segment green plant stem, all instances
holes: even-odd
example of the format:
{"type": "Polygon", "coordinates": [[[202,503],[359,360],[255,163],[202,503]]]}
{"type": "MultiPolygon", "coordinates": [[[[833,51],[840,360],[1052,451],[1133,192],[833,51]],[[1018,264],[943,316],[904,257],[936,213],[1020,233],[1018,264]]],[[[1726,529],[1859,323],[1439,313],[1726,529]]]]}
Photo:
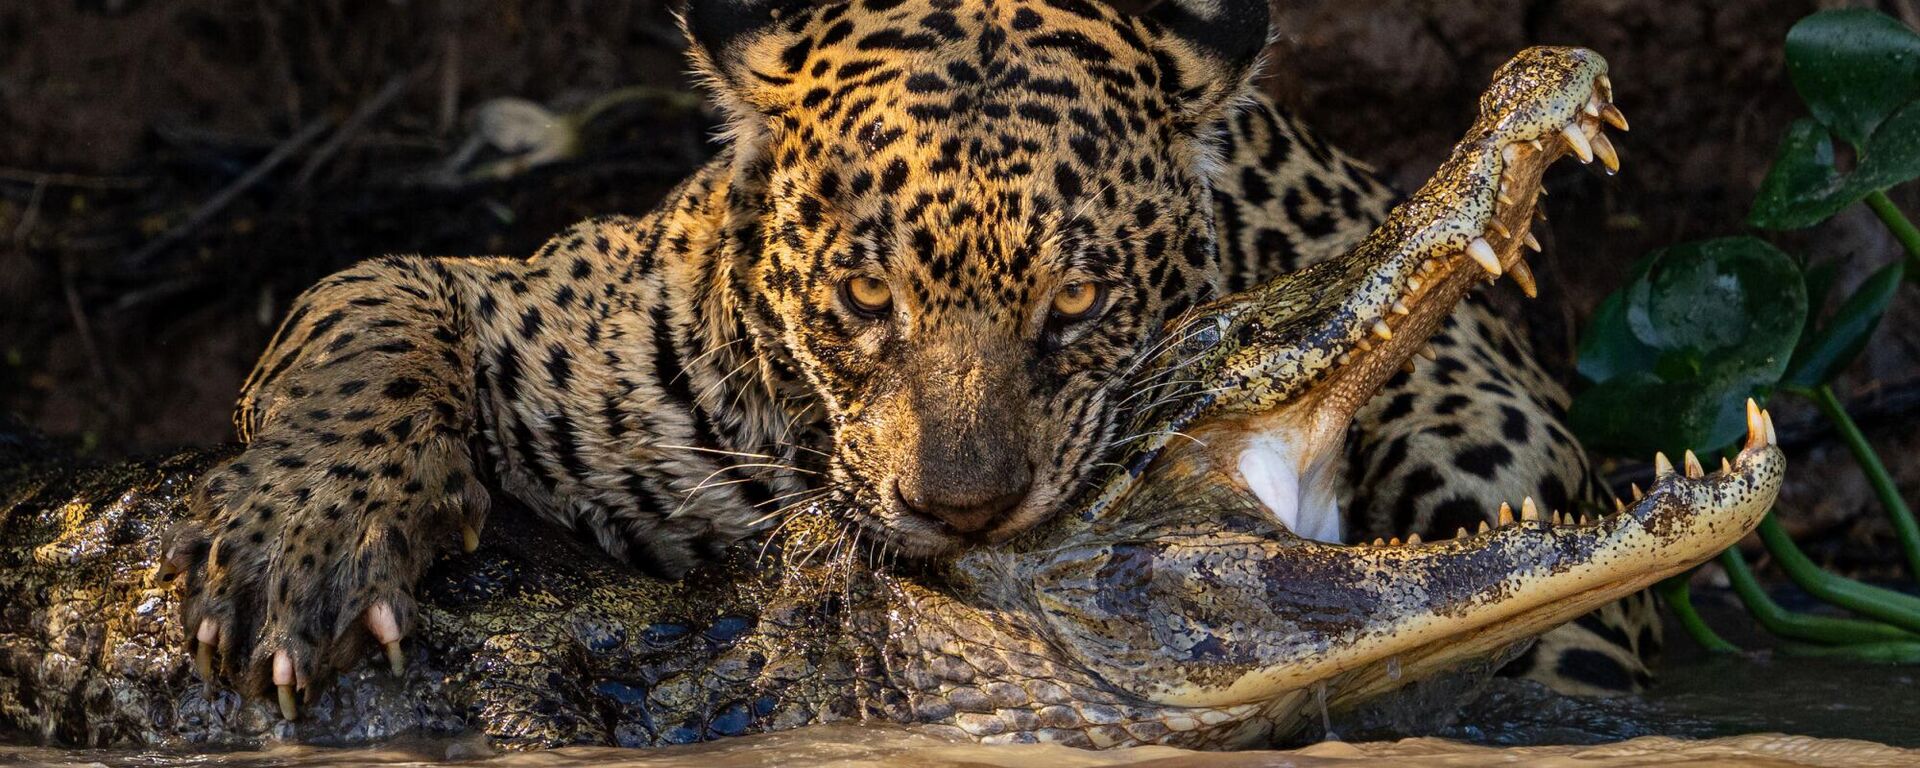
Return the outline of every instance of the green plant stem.
{"type": "Polygon", "coordinates": [[[1778,521],[1774,513],[1769,512],[1757,529],[1763,542],[1781,567],[1793,581],[1814,596],[1840,607],[1910,631],[1920,633],[1920,598],[1848,579],[1825,572],[1800,551],[1778,521]]]}
{"type": "Polygon", "coordinates": [[[1920,642],[1894,641],[1890,642],[1875,642],[1838,646],[1821,645],[1791,642],[1782,642],[1780,651],[1797,656],[1835,658],[1868,663],[1898,664],[1903,665],[1920,664],[1920,642]]]}
{"type": "Polygon", "coordinates": [[[1713,653],[1739,653],[1741,649],[1722,638],[1708,625],[1691,604],[1688,582],[1690,572],[1677,575],[1659,583],[1656,588],[1668,606],[1679,619],[1684,629],[1704,648],[1713,653]]]}
{"type": "Polygon", "coordinates": [[[1909,278],[1920,279],[1920,231],[1892,202],[1883,191],[1874,191],[1865,198],[1865,202],[1883,222],[1904,248],[1910,261],[1909,278]]]}
{"type": "Polygon", "coordinates": [[[1769,632],[1782,638],[1826,644],[1855,645],[1866,643],[1920,643],[1920,636],[1878,622],[1814,615],[1789,611],[1773,601],[1760,584],[1742,554],[1734,547],[1722,552],[1719,558],[1728,575],[1731,586],[1754,617],[1769,632]]]}
{"type": "Polygon", "coordinates": [[[1888,470],[1856,424],[1847,413],[1830,386],[1823,384],[1812,390],[1811,395],[1822,412],[1833,422],[1868,478],[1888,515],[1906,558],[1911,574],[1920,580],[1920,528],[1911,509],[1902,498],[1888,470]]]}

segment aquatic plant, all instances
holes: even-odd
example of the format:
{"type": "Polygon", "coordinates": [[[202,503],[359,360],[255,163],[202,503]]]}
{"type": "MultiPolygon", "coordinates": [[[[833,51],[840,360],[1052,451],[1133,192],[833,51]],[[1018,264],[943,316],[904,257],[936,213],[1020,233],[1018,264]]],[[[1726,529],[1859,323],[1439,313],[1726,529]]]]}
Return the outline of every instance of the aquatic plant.
{"type": "MultiPolygon", "coordinates": [[[[1569,422],[1595,452],[1629,455],[1703,447],[1725,452],[1742,433],[1744,403],[1785,394],[1809,399],[1830,420],[1860,465],[1889,517],[1911,574],[1920,579],[1920,528],[1883,462],[1836,396],[1831,382],[1861,354],[1903,280],[1920,278],[1920,232],[1886,195],[1886,189],[1920,178],[1920,35],[1894,18],[1872,10],[1850,9],[1813,14],[1796,24],[1785,39],[1788,73],[1810,116],[1791,124],[1755,200],[1747,223],[1761,230],[1805,229],[1863,202],[1881,219],[1905,253],[1874,273],[1821,322],[1818,315],[1835,279],[1833,265],[1810,267],[1760,238],[1741,236],[1681,244],[1654,252],[1637,263],[1626,286],[1604,299],[1579,345],[1578,372],[1593,384],[1574,399],[1569,422]]],[[[1803,553],[1771,512],[1757,532],[1781,569],[1806,592],[1862,618],[1841,618],[1788,611],[1770,599],[1736,546],[1718,557],[1734,589],[1760,625],[1781,639],[1784,652],[1920,664],[1920,598],[1825,572],[1803,553]]],[[[1662,584],[1661,590],[1687,630],[1710,650],[1736,651],[1693,611],[1684,574],[1662,584]]]]}

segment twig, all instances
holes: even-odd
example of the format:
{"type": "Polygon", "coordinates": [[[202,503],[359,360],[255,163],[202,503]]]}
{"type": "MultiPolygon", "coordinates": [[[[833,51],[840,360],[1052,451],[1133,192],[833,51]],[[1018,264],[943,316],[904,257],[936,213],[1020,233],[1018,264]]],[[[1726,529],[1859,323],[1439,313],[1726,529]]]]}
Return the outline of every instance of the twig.
{"type": "Polygon", "coordinates": [[[12,235],[13,242],[17,244],[24,243],[28,234],[36,223],[47,186],[47,182],[43,180],[34,185],[28,204],[12,235]]]}
{"type": "Polygon", "coordinates": [[[50,186],[98,189],[139,189],[151,183],[151,179],[144,177],[117,177],[45,172],[11,168],[0,168],[0,181],[50,186]]]}
{"type": "Polygon", "coordinates": [[[144,245],[128,257],[128,262],[136,268],[144,266],[157,255],[199,229],[218,215],[242,194],[260,182],[276,168],[331,128],[331,120],[322,118],[316,120],[279,145],[263,160],[204,203],[184,222],[144,245]]]}
{"type": "Polygon", "coordinates": [[[86,354],[94,375],[101,385],[109,390],[113,390],[113,383],[109,376],[91,327],[83,307],[73,277],[71,265],[67,259],[63,258],[59,260],[62,288],[69,312],[83,350],[86,354]]]}
{"type": "Polygon", "coordinates": [[[422,73],[424,69],[417,69],[412,72],[396,76],[390,80],[372,97],[355,110],[332,136],[317,148],[295,177],[293,185],[296,189],[305,188],[317,172],[328,162],[376,116],[397,100],[422,73]]]}
{"type": "Polygon", "coordinates": [[[442,56],[439,87],[440,94],[436,124],[436,136],[445,137],[455,129],[458,118],[459,90],[462,78],[460,67],[461,43],[459,36],[450,27],[443,35],[442,56]]]}

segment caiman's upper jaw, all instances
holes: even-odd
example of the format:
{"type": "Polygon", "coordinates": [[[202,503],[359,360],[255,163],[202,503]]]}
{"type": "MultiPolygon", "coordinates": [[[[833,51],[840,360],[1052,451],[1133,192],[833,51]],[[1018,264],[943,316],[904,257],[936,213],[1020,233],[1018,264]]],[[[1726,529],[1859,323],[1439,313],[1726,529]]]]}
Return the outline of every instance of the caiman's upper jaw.
{"type": "Polygon", "coordinates": [[[1588,162],[1598,157],[1610,172],[1618,168],[1618,156],[1602,130],[1608,125],[1624,129],[1627,122],[1614,105],[1603,58],[1581,49],[1535,47],[1496,73],[1480,118],[1437,174],[1353,251],[1200,310],[1199,322],[1213,322],[1220,348],[1203,382],[1207,405],[1181,414],[1174,424],[1213,452],[1215,466],[1239,468],[1236,478],[1296,533],[1324,541],[1339,540],[1339,513],[1333,502],[1331,468],[1353,416],[1397,370],[1414,367],[1416,356],[1434,357],[1427,341],[1474,284],[1510,274],[1528,297],[1536,293],[1536,283],[1523,254],[1540,246],[1530,231],[1545,168],[1566,153],[1588,162]]]}

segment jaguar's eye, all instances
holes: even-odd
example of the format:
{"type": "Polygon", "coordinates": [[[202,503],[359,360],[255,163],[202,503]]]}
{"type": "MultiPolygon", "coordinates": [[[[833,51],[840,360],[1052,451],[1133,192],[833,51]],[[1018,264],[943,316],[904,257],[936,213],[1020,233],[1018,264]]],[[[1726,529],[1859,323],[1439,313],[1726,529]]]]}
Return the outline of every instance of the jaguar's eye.
{"type": "Polygon", "coordinates": [[[844,299],[851,308],[862,314],[874,317],[882,315],[890,307],[892,299],[890,287],[885,280],[869,276],[858,276],[844,281],[841,285],[841,291],[844,299]]]}
{"type": "Polygon", "coordinates": [[[1057,318],[1069,320],[1083,319],[1096,313],[1104,304],[1107,291],[1105,286],[1092,282],[1083,281],[1069,284],[1056,293],[1052,301],[1052,312],[1057,318]]]}

